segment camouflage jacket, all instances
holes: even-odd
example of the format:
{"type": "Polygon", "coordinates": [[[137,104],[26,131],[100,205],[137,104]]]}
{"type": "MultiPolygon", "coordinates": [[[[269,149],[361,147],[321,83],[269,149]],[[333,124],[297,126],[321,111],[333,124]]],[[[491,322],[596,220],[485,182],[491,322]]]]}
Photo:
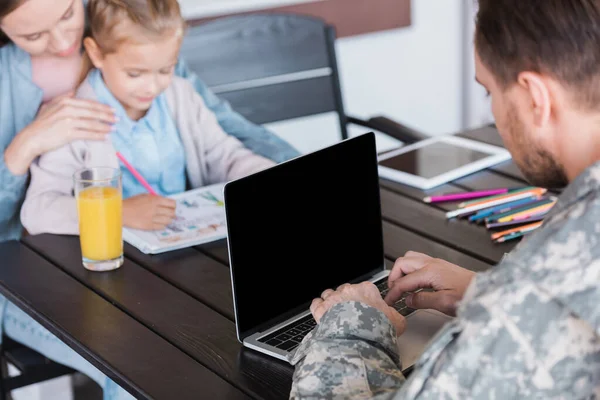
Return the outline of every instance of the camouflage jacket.
{"type": "Polygon", "coordinates": [[[584,399],[600,397],[600,162],[588,169],[566,188],[541,229],[527,238],[496,267],[475,277],[458,309],[457,316],[432,340],[407,380],[401,372],[394,329],[387,318],[377,310],[360,303],[345,303],[334,306],[326,313],[317,328],[305,338],[292,360],[296,366],[290,398],[455,399],[473,398],[498,399],[529,398],[542,399],[584,399]]]}

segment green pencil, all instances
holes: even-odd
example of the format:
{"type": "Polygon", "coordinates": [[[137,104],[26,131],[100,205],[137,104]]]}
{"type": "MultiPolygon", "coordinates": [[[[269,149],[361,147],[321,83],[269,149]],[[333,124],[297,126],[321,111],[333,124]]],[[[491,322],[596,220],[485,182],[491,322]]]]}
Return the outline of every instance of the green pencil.
{"type": "Polygon", "coordinates": [[[493,214],[485,219],[486,224],[494,222],[500,219],[532,209],[546,205],[552,203],[556,201],[556,197],[552,197],[548,198],[543,198],[533,203],[528,204],[524,206],[515,208],[505,212],[501,213],[493,214]]]}
{"type": "Polygon", "coordinates": [[[519,238],[524,236],[527,232],[517,232],[510,234],[499,238],[499,239],[496,240],[496,243],[502,243],[519,238]]]}

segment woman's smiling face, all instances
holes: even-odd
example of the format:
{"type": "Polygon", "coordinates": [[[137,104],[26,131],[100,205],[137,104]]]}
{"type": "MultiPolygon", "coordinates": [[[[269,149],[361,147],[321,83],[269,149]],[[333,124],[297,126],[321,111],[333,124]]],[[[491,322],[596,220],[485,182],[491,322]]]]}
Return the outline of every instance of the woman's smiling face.
{"type": "Polygon", "coordinates": [[[79,0],[26,0],[14,10],[3,17],[0,21],[0,29],[19,47],[33,56],[48,56],[67,57],[73,55],[81,49],[85,23],[85,14],[83,2],[79,0]]]}

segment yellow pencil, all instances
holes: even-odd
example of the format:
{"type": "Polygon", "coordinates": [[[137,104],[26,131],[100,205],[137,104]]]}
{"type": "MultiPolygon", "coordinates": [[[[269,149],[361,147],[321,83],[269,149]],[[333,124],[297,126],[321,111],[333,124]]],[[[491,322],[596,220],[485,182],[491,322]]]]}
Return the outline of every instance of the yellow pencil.
{"type": "Polygon", "coordinates": [[[546,211],[550,209],[554,206],[555,202],[554,202],[547,204],[524,211],[504,217],[499,219],[497,222],[501,223],[505,222],[509,222],[516,218],[527,215],[531,215],[539,213],[546,211]]]}

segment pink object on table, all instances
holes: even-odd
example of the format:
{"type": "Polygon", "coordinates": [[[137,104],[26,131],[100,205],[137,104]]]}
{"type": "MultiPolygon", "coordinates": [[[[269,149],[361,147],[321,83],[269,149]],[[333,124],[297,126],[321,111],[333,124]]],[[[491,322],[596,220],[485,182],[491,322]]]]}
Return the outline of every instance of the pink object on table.
{"type": "Polygon", "coordinates": [[[454,201],[470,199],[492,196],[501,194],[508,193],[509,189],[507,188],[503,188],[501,189],[494,189],[483,191],[452,194],[437,196],[433,196],[424,198],[424,202],[431,203],[449,201],[454,201]]]}
{"type": "Polygon", "coordinates": [[[134,176],[146,189],[149,193],[153,195],[157,195],[157,194],[150,185],[136,169],[128,162],[120,152],[117,152],[116,155],[125,166],[134,176]]]}

